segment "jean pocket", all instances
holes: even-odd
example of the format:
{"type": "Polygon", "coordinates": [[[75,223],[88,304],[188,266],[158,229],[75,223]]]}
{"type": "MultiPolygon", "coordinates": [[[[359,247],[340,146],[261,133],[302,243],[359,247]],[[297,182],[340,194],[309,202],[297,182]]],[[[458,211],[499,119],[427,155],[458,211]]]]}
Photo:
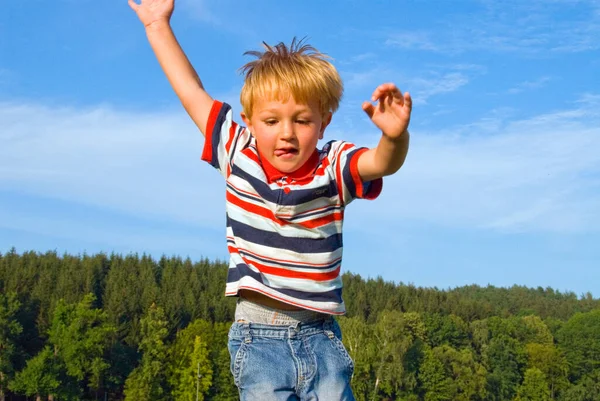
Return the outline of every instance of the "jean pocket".
{"type": "Polygon", "coordinates": [[[228,349],[230,356],[230,368],[234,381],[235,385],[239,387],[241,374],[245,360],[247,344],[243,339],[239,339],[234,337],[230,337],[228,343],[228,349]]]}
{"type": "Polygon", "coordinates": [[[349,372],[349,377],[352,377],[354,370],[354,362],[351,357],[343,343],[341,339],[341,335],[339,330],[329,331],[331,330],[326,330],[325,333],[335,348],[340,354],[347,365],[346,367],[349,372]]]}

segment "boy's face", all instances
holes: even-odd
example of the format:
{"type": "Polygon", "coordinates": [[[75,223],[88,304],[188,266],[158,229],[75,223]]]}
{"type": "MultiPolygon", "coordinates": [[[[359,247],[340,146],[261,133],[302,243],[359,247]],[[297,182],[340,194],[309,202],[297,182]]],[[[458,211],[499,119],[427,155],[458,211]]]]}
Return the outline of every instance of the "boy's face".
{"type": "Polygon", "coordinates": [[[318,140],[322,138],[326,127],[331,119],[331,113],[324,117],[321,114],[318,102],[314,100],[306,104],[297,103],[291,95],[284,101],[267,98],[255,99],[251,119],[242,113],[243,120],[256,139],[258,149],[261,156],[266,158],[271,165],[281,172],[290,173],[299,169],[311,156],[316,148],[318,140]]]}

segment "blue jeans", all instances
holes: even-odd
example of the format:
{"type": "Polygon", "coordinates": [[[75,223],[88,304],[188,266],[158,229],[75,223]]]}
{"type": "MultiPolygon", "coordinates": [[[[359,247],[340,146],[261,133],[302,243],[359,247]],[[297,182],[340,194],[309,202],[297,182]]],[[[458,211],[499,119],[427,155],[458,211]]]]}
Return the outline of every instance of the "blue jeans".
{"type": "Polygon", "coordinates": [[[354,397],[350,387],[350,381],[354,368],[353,362],[341,341],[341,331],[336,321],[332,317],[321,321],[298,324],[294,326],[279,326],[250,323],[234,323],[230,329],[228,346],[231,359],[231,370],[242,401],[292,401],[296,400],[309,401],[353,401],[354,397]]]}

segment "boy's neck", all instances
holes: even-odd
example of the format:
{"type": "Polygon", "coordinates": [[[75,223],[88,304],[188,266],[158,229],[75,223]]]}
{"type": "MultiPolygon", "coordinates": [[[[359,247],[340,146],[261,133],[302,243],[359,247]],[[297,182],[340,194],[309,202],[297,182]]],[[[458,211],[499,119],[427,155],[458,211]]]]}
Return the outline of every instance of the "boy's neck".
{"type": "Polygon", "coordinates": [[[259,156],[264,171],[267,177],[269,183],[273,182],[281,178],[286,177],[298,180],[312,174],[318,165],[320,157],[317,149],[315,149],[313,153],[303,165],[295,171],[286,173],[278,170],[268,161],[266,157],[263,157],[259,150],[259,156]]]}

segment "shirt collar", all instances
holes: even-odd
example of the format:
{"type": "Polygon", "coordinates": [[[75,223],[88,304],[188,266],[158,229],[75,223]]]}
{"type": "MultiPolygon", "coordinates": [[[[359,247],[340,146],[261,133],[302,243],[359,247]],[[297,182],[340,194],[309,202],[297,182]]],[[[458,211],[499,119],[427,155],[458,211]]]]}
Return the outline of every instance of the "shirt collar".
{"type": "Polygon", "coordinates": [[[319,152],[315,149],[313,153],[305,163],[298,169],[289,173],[283,173],[278,170],[259,152],[259,157],[266,176],[269,183],[273,182],[284,177],[288,177],[297,180],[304,178],[312,174],[317,167],[320,159],[319,152]]]}

